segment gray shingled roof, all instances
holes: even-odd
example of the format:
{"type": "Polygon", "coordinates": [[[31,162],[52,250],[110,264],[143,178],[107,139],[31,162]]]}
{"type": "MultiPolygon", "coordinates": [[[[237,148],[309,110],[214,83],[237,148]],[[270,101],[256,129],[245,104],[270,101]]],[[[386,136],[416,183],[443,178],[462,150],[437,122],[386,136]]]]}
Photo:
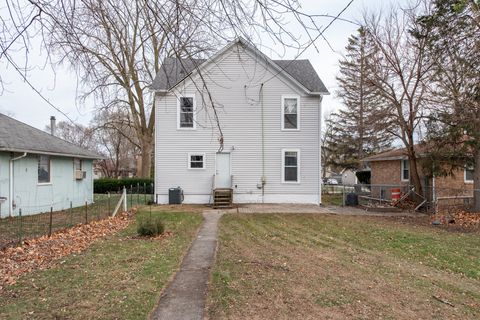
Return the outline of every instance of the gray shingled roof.
{"type": "MultiPolygon", "coordinates": [[[[164,61],[153,82],[151,88],[155,90],[169,90],[182,80],[198,66],[203,63],[206,59],[179,59],[175,57],[167,57],[164,61]]],[[[277,65],[306,88],[312,92],[320,92],[324,93],[328,91],[311,64],[309,60],[272,60],[277,65]]]]}
{"type": "Polygon", "coordinates": [[[103,158],[101,155],[82,148],[43,131],[30,126],[0,113],[0,151],[24,152],[40,154],[47,154],[95,159],[103,158]]]}

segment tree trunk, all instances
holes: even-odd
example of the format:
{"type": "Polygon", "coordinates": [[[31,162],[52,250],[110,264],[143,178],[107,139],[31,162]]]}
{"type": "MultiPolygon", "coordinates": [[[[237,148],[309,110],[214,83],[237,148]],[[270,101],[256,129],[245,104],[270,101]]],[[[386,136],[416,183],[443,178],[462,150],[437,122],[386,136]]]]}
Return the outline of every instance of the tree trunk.
{"type": "Polygon", "coordinates": [[[140,154],[141,159],[140,160],[141,164],[137,170],[137,174],[139,177],[146,178],[150,178],[151,176],[152,157],[153,147],[153,137],[149,136],[144,136],[141,140],[141,156],[140,154]]]}
{"type": "Polygon", "coordinates": [[[474,154],[474,158],[475,162],[474,167],[474,193],[473,191],[474,202],[472,210],[477,213],[480,213],[480,147],[477,147],[474,154]]]}
{"type": "MultiPolygon", "coordinates": [[[[407,148],[408,152],[409,161],[410,169],[410,180],[413,184],[416,193],[420,195],[423,195],[423,189],[422,187],[417,165],[417,160],[413,145],[412,145],[407,148]]],[[[423,200],[422,198],[416,195],[415,194],[414,199],[414,200],[417,205],[421,203],[423,200]]]]}

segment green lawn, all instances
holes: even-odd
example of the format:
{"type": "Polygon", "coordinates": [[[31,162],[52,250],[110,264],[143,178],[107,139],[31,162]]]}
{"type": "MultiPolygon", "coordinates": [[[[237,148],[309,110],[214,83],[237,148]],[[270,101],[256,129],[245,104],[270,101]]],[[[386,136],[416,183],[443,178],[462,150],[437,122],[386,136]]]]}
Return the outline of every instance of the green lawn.
{"type": "Polygon", "coordinates": [[[211,289],[208,298],[208,313],[211,319],[274,319],[335,319],[342,318],[365,319],[479,319],[480,313],[480,233],[463,234],[434,229],[430,227],[404,224],[382,218],[320,215],[268,214],[230,214],[221,218],[219,235],[220,239],[216,264],[213,270],[211,289]]]}
{"type": "Polygon", "coordinates": [[[329,194],[325,193],[323,194],[322,195],[322,204],[325,205],[330,205],[339,206],[343,205],[343,194],[329,194]]]}
{"type": "MultiPolygon", "coordinates": [[[[54,268],[25,275],[16,284],[0,294],[0,319],[23,319],[27,318],[44,319],[66,318],[71,319],[145,319],[159,297],[160,291],[177,269],[202,220],[202,216],[196,213],[172,212],[159,212],[155,211],[151,214],[161,216],[168,230],[172,231],[174,235],[158,240],[140,239],[136,237],[136,227],[134,223],[122,232],[94,244],[83,253],[67,257],[54,268]]],[[[149,215],[149,212],[139,212],[138,215],[149,215]]]]}

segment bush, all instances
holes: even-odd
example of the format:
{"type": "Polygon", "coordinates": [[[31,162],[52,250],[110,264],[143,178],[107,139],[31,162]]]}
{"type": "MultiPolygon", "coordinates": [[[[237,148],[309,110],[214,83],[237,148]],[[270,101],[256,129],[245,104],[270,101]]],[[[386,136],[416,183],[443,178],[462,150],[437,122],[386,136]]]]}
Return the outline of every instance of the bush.
{"type": "Polygon", "coordinates": [[[150,218],[139,219],[137,227],[137,232],[140,236],[155,237],[164,233],[165,227],[163,223],[159,217],[148,217],[150,218]]]}
{"type": "Polygon", "coordinates": [[[153,186],[154,180],[151,178],[125,178],[121,179],[109,178],[103,178],[94,180],[94,193],[120,192],[122,191],[123,187],[127,188],[128,193],[130,193],[130,189],[132,189],[133,193],[145,193],[149,194],[153,193],[153,186]]]}

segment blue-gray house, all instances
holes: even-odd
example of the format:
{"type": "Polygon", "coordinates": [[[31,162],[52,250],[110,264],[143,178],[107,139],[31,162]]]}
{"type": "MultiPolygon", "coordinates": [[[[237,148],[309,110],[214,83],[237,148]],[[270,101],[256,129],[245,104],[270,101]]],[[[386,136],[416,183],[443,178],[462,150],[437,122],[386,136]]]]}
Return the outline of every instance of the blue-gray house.
{"type": "Polygon", "coordinates": [[[93,160],[102,157],[96,153],[86,150],[66,141],[4,115],[0,113],[0,218],[19,215],[19,210],[22,209],[22,215],[28,215],[48,211],[52,205],[55,211],[83,205],[87,202],[93,203],[93,160]]]}

